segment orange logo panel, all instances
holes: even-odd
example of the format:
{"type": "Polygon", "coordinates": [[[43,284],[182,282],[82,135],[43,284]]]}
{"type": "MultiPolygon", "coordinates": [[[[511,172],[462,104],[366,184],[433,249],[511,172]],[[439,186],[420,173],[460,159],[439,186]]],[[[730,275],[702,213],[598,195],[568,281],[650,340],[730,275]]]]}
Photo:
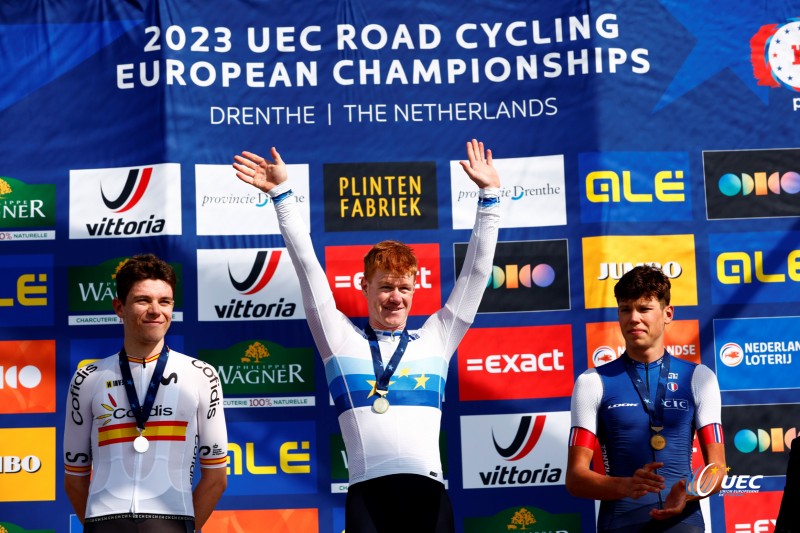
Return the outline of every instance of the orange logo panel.
{"type": "Polygon", "coordinates": [[[0,341],[0,414],[31,413],[54,413],[56,408],[55,387],[55,340],[16,340],[12,341],[0,341]]]}

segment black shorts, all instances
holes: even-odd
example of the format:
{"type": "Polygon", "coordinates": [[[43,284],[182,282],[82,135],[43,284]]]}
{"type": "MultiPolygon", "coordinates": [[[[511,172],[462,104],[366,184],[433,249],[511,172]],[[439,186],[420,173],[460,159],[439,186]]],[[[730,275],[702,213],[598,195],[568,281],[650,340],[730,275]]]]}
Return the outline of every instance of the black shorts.
{"type": "Polygon", "coordinates": [[[454,521],[451,503],[443,484],[427,477],[413,474],[393,474],[349,485],[346,501],[345,529],[347,533],[455,533],[454,521]]]}
{"type": "Polygon", "coordinates": [[[85,521],[83,529],[84,533],[195,533],[194,520],[189,518],[178,519],[151,517],[106,517],[90,518],[85,521]]]}

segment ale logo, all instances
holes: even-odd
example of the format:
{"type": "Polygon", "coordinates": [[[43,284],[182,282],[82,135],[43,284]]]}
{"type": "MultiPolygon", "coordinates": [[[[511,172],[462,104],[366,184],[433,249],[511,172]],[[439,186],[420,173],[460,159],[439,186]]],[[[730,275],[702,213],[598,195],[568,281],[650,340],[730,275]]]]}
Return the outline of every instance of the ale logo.
{"type": "Polygon", "coordinates": [[[141,170],[141,179],[139,179],[140,171],[137,169],[130,169],[129,173],[122,190],[116,198],[112,199],[107,198],[101,182],[101,194],[103,201],[107,208],[117,213],[121,213],[127,211],[136,205],[142,197],[149,184],[152,173],[152,167],[147,167],[141,170]]]}
{"type": "Polygon", "coordinates": [[[499,446],[493,431],[492,436],[495,448],[498,454],[508,461],[517,461],[527,456],[537,443],[542,433],[546,417],[545,415],[536,415],[535,421],[531,415],[525,415],[520,420],[516,435],[510,445],[506,447],[499,446]]]}
{"type": "Polygon", "coordinates": [[[281,254],[281,250],[259,250],[252,267],[246,278],[242,281],[238,281],[233,275],[228,266],[228,273],[232,286],[241,293],[247,295],[255,294],[264,288],[272,278],[276,271],[280,260],[281,254]]]}
{"type": "Polygon", "coordinates": [[[56,431],[54,427],[43,428],[12,428],[0,429],[0,441],[3,445],[0,455],[0,502],[39,501],[55,501],[56,455],[56,431]]]}
{"type": "Polygon", "coordinates": [[[736,367],[743,361],[743,350],[737,343],[725,343],[720,350],[719,354],[721,362],[728,367],[736,367]]]}

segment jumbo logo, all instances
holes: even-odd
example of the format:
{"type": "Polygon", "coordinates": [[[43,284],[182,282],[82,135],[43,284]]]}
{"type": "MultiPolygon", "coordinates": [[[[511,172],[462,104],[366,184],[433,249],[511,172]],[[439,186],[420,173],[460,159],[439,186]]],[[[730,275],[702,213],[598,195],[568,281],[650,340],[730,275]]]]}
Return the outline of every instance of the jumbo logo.
{"type": "Polygon", "coordinates": [[[55,395],[55,340],[26,340],[24,341],[0,341],[0,414],[29,413],[54,413],[56,408],[55,395]]]}
{"type": "Polygon", "coordinates": [[[54,427],[48,428],[24,428],[0,429],[0,441],[3,445],[0,455],[0,502],[39,501],[55,501],[56,453],[56,431],[54,427]]]}

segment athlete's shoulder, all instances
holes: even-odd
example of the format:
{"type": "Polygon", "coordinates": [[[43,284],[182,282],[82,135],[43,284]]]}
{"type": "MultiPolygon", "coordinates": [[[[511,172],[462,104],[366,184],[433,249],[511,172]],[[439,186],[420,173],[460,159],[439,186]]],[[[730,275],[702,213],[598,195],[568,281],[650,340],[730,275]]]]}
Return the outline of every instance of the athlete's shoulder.
{"type": "Polygon", "coordinates": [[[87,385],[97,380],[104,380],[109,372],[115,373],[119,373],[118,358],[117,354],[94,360],[90,359],[83,360],[78,368],[74,371],[73,376],[71,381],[72,385],[79,384],[83,384],[87,385]]]}
{"type": "Polygon", "coordinates": [[[612,378],[622,374],[626,374],[623,357],[619,357],[596,368],[598,375],[604,378],[612,378]]]}
{"type": "Polygon", "coordinates": [[[670,369],[676,368],[681,369],[681,368],[693,371],[700,366],[705,366],[692,361],[673,356],[670,356],[670,369]]]}

